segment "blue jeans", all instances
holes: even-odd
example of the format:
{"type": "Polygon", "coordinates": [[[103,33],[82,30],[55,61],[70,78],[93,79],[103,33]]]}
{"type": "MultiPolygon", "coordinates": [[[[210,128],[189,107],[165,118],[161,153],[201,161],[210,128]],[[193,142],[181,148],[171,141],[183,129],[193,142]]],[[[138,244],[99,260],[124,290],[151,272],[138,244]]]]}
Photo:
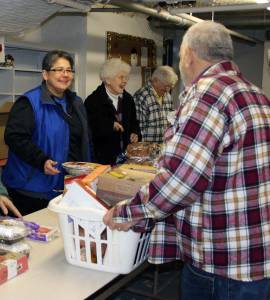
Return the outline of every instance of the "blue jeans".
{"type": "Polygon", "coordinates": [[[182,270],[181,283],[181,300],[265,300],[270,299],[270,279],[266,279],[255,281],[250,282],[246,282],[230,279],[209,273],[201,270],[189,264],[185,263],[182,270]]]}

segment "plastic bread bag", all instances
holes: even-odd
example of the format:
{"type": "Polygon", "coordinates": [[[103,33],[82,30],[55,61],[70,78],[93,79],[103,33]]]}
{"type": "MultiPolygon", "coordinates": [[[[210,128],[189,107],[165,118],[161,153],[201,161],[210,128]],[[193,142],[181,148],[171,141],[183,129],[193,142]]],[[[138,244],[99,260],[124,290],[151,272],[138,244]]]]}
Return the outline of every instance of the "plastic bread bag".
{"type": "Polygon", "coordinates": [[[127,146],[126,153],[126,157],[134,159],[146,159],[150,158],[151,151],[149,142],[135,142],[137,143],[132,143],[127,146]]]}
{"type": "Polygon", "coordinates": [[[14,218],[0,217],[0,242],[10,244],[17,242],[25,237],[29,234],[30,234],[31,230],[29,227],[25,226],[24,222],[20,220],[14,218]]]}
{"type": "Polygon", "coordinates": [[[10,244],[0,243],[0,250],[9,251],[17,253],[20,253],[29,257],[31,248],[29,244],[23,240],[12,244],[10,244]]]}

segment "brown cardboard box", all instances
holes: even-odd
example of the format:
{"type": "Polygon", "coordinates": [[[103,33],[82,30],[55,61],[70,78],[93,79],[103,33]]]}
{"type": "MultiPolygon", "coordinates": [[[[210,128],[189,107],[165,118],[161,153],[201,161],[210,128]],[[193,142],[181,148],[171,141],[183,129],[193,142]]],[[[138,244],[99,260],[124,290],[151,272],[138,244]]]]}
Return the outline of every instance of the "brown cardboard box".
{"type": "Polygon", "coordinates": [[[0,284],[1,284],[10,279],[24,272],[28,269],[28,263],[27,256],[23,254],[19,253],[12,252],[8,252],[1,250],[0,255],[0,284]]]}
{"type": "Polygon", "coordinates": [[[8,154],[8,148],[4,141],[4,133],[6,124],[8,119],[8,115],[13,104],[13,102],[5,102],[0,108],[0,159],[4,159],[7,158],[8,154]]]}
{"type": "Polygon", "coordinates": [[[97,196],[110,206],[113,206],[120,201],[128,199],[133,197],[137,193],[141,186],[150,182],[155,176],[155,174],[140,171],[136,171],[127,169],[122,169],[121,167],[112,169],[112,171],[100,176],[99,175],[97,186],[97,196]]]}
{"type": "Polygon", "coordinates": [[[150,173],[156,174],[158,170],[156,167],[148,165],[144,165],[132,163],[126,163],[121,165],[121,169],[128,169],[132,170],[145,172],[150,173]]]}

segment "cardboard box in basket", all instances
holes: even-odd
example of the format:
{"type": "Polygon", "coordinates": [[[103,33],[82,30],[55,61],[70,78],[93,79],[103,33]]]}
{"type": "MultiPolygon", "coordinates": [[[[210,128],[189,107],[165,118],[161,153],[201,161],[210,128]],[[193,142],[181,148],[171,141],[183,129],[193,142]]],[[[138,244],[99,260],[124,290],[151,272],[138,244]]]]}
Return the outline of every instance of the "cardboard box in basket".
{"type": "Polygon", "coordinates": [[[115,186],[116,190],[122,191],[125,186],[128,192],[129,197],[134,195],[142,184],[149,182],[155,175],[142,172],[118,169],[114,169],[108,172],[109,166],[103,166],[102,168],[86,176],[80,181],[73,181],[63,197],[58,197],[50,201],[49,208],[59,214],[59,220],[64,243],[65,255],[68,262],[77,266],[103,271],[116,273],[127,274],[142,263],[147,258],[150,233],[137,233],[130,230],[127,232],[111,230],[101,221],[109,206],[106,198],[104,202],[98,197],[92,187],[92,182],[97,180],[102,183],[102,178],[109,174],[112,179],[120,180],[119,175],[123,181],[121,181],[122,189],[119,189],[119,186],[115,186]],[[133,191],[131,196],[130,190],[132,186],[133,191]]]}
{"type": "Polygon", "coordinates": [[[0,159],[4,159],[7,158],[8,154],[8,148],[4,141],[4,135],[6,123],[7,123],[8,115],[13,104],[13,102],[8,102],[10,101],[6,102],[0,107],[0,159]]]}
{"type": "Polygon", "coordinates": [[[140,171],[136,171],[127,169],[123,169],[120,167],[114,169],[106,174],[101,175],[98,180],[97,187],[97,196],[105,202],[110,206],[113,206],[120,201],[128,199],[133,197],[139,191],[140,187],[150,182],[155,176],[155,174],[140,171]]]}

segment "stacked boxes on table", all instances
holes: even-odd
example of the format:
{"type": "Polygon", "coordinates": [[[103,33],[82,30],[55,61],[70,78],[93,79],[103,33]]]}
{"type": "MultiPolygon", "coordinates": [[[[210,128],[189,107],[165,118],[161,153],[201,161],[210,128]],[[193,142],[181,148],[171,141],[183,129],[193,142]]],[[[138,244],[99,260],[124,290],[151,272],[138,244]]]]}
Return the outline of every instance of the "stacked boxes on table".
{"type": "Polygon", "coordinates": [[[114,206],[116,204],[120,201],[130,199],[139,191],[140,187],[144,185],[149,183],[155,176],[155,174],[142,171],[133,170],[123,167],[115,168],[114,167],[113,171],[107,173],[99,177],[97,185],[97,196],[105,202],[110,206],[114,206]]]}
{"type": "Polygon", "coordinates": [[[24,225],[22,221],[10,218],[11,219],[3,217],[0,220],[0,284],[22,273],[28,269],[28,258],[30,251],[30,246],[23,240],[31,231],[24,225]]]}
{"type": "Polygon", "coordinates": [[[0,284],[1,284],[14,277],[24,272],[28,269],[28,260],[26,255],[19,253],[4,251],[5,250],[0,250],[0,284]]]}

